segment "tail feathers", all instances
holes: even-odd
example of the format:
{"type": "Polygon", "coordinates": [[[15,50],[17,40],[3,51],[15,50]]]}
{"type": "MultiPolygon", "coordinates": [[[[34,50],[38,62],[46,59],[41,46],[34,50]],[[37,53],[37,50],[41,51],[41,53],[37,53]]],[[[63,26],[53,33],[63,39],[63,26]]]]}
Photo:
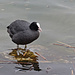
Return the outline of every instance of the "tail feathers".
{"type": "Polygon", "coordinates": [[[10,30],[9,26],[7,26],[7,32],[8,32],[10,37],[11,37],[12,39],[13,35],[10,30]]]}
{"type": "Polygon", "coordinates": [[[9,29],[9,26],[7,26],[7,29],[9,29]]]}

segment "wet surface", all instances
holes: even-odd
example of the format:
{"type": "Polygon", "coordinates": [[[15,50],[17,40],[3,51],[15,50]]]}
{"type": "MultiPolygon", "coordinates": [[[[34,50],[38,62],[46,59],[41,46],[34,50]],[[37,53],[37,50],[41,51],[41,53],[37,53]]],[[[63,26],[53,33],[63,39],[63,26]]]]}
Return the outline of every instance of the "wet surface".
{"type": "MultiPolygon", "coordinates": [[[[31,74],[34,75],[36,72],[36,75],[44,75],[48,74],[55,75],[71,75],[73,72],[75,75],[75,50],[74,48],[70,48],[66,46],[63,45],[63,46],[54,45],[54,43],[59,44],[61,44],[56,42],[59,41],[66,44],[71,45],[73,47],[75,47],[75,13],[75,1],[73,0],[40,0],[36,1],[32,0],[0,0],[0,74],[3,75],[8,75],[12,74],[19,75],[27,75],[31,74]],[[13,61],[18,62],[10,56],[8,54],[12,51],[10,50],[16,48],[16,46],[11,40],[8,35],[6,28],[9,24],[15,20],[18,19],[20,19],[25,20],[30,22],[35,21],[39,22],[41,25],[42,30],[43,30],[40,35],[39,39],[32,43],[28,45],[28,49],[30,49],[30,51],[37,52],[46,58],[48,60],[45,60],[39,56],[38,57],[39,68],[42,70],[38,72],[38,71],[33,70],[35,69],[33,67],[31,71],[29,70],[18,70],[22,68],[24,69],[21,65],[19,66],[18,64],[7,62],[9,61],[13,61]]],[[[21,46],[22,48],[25,46],[21,46]]],[[[25,68],[28,69],[28,68],[29,67],[25,68]]]]}

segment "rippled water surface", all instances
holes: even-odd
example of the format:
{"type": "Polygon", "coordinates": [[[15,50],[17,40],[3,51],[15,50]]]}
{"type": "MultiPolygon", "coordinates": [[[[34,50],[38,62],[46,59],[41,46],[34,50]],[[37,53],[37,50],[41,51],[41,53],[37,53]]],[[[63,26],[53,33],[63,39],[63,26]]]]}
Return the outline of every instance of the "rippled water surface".
{"type": "MultiPolygon", "coordinates": [[[[48,65],[52,67],[53,68],[48,74],[55,75],[71,75],[71,68],[75,69],[75,67],[73,67],[74,64],[72,63],[75,63],[75,53],[74,48],[68,48],[65,46],[52,45],[55,43],[61,44],[64,43],[70,45],[74,47],[75,45],[75,1],[73,0],[0,0],[0,53],[0,59],[3,60],[9,60],[5,58],[5,54],[3,54],[10,50],[8,49],[16,48],[16,45],[13,43],[8,35],[6,28],[9,24],[15,20],[20,19],[21,19],[25,20],[29,22],[36,21],[40,23],[41,25],[42,31],[40,35],[39,39],[28,45],[28,48],[31,48],[31,50],[39,52],[39,53],[45,57],[46,57],[47,61],[44,61],[40,56],[39,59],[40,63],[40,67],[43,68],[43,72],[39,72],[40,75],[45,74],[47,74],[46,71],[46,67],[47,69],[48,65]],[[68,70],[67,71],[63,70],[64,68],[68,70]],[[61,42],[63,43],[58,43],[57,41],[61,42]],[[57,71],[56,69],[55,67],[57,67],[57,71]],[[54,63],[54,64],[55,65],[51,64],[54,63]],[[55,64],[55,63],[59,63],[57,64],[55,64]],[[67,66],[66,64],[67,62],[67,66]]],[[[3,74],[10,75],[12,73],[16,74],[14,75],[26,74],[24,73],[17,73],[13,72],[15,71],[13,64],[9,65],[10,64],[1,64],[2,67],[0,69],[1,69],[0,71],[1,75],[5,75],[3,74]],[[9,72],[7,73],[8,70],[10,70],[10,74],[9,72]]],[[[35,70],[34,73],[32,70],[32,74],[35,74],[35,70]]],[[[30,71],[28,75],[31,73],[30,71]]],[[[21,47],[23,47],[22,45],[21,47]]],[[[37,74],[38,75],[38,71],[37,74]]]]}

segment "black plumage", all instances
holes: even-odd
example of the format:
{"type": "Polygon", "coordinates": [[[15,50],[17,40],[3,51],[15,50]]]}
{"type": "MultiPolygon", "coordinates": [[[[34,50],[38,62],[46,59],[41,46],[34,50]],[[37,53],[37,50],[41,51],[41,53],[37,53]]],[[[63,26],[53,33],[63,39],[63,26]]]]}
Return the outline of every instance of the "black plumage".
{"type": "Polygon", "coordinates": [[[38,38],[40,33],[39,34],[39,29],[41,29],[39,25],[39,23],[35,22],[30,23],[26,21],[22,20],[17,20],[13,22],[7,27],[7,32],[8,32],[13,42],[17,44],[18,45],[24,45],[28,44],[32,42],[38,38]]]}

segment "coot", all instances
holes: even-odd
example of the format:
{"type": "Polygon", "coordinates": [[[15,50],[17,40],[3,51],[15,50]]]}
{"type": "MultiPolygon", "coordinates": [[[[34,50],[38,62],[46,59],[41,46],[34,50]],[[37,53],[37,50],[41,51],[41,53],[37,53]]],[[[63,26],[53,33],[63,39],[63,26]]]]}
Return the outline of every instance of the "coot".
{"type": "Polygon", "coordinates": [[[40,25],[39,23],[35,22],[30,23],[26,21],[22,20],[17,20],[13,22],[8,26],[7,27],[7,33],[8,31],[10,38],[11,36],[12,41],[17,44],[17,50],[19,47],[19,45],[25,45],[25,49],[26,47],[26,45],[32,42],[38,38],[41,30],[40,25]]]}

